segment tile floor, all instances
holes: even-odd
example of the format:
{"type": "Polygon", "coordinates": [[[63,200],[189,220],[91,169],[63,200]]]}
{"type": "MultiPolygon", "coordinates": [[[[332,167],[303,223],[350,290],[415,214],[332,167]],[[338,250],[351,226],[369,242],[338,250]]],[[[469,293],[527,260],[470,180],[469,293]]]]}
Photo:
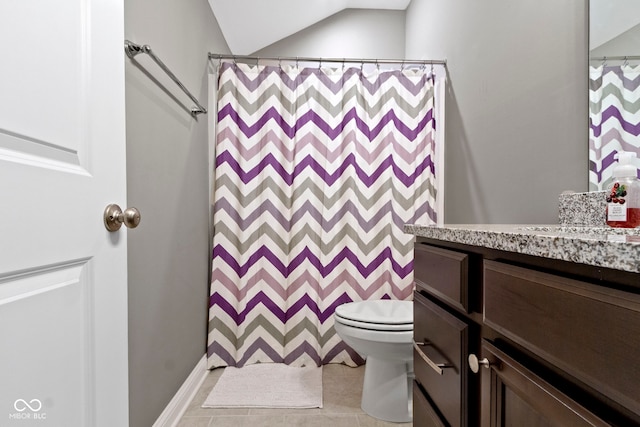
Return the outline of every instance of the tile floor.
{"type": "Polygon", "coordinates": [[[293,427],[399,427],[413,426],[411,423],[391,423],[378,420],[367,415],[360,409],[360,401],[364,370],[364,367],[350,368],[344,365],[331,364],[323,366],[323,408],[309,409],[261,409],[239,408],[224,409],[202,408],[202,404],[222,373],[222,368],[216,369],[210,372],[179,423],[177,427],[278,427],[282,426],[293,427]]]}

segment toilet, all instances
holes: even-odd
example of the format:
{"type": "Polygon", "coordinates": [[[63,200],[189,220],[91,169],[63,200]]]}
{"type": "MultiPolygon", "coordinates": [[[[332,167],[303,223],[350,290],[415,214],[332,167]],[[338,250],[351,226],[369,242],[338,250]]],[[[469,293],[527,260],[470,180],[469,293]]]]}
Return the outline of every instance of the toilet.
{"type": "Polygon", "coordinates": [[[382,420],[392,422],[410,422],[412,418],[411,397],[411,378],[413,374],[413,301],[372,300],[342,304],[337,307],[334,314],[335,328],[338,336],[363,357],[366,361],[361,407],[365,413],[382,420]]]}

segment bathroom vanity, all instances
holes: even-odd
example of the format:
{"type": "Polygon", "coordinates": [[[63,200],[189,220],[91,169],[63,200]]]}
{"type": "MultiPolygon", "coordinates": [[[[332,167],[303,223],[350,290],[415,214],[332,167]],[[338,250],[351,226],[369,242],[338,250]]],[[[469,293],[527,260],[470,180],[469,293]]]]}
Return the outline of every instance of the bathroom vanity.
{"type": "Polygon", "coordinates": [[[640,236],[635,231],[544,226],[457,225],[441,227],[406,225],[405,232],[416,234],[414,271],[416,287],[414,295],[414,426],[640,426],[640,236]]]}

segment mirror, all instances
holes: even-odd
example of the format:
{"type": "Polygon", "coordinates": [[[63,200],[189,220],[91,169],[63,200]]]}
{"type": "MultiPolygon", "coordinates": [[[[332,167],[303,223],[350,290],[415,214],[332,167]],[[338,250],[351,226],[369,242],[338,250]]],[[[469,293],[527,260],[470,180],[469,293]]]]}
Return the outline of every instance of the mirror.
{"type": "Polygon", "coordinates": [[[589,191],[605,190],[611,179],[612,168],[615,164],[614,154],[621,150],[637,152],[636,166],[640,168],[640,112],[637,105],[638,93],[640,89],[640,0],[590,0],[589,9],[590,18],[589,29],[589,127],[589,191]]]}
{"type": "Polygon", "coordinates": [[[590,0],[589,48],[590,52],[590,57],[603,58],[634,56],[640,55],[640,1],[636,0],[590,0]]]}

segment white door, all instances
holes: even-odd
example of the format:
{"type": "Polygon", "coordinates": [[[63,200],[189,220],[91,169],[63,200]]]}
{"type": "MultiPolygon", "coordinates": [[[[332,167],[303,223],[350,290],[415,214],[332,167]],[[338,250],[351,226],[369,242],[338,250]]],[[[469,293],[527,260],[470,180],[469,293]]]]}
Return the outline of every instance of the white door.
{"type": "Polygon", "coordinates": [[[107,205],[114,202],[125,208],[124,24],[123,0],[0,0],[0,426],[120,427],[128,425],[126,228],[112,234],[104,228],[102,214],[107,205]]]}

